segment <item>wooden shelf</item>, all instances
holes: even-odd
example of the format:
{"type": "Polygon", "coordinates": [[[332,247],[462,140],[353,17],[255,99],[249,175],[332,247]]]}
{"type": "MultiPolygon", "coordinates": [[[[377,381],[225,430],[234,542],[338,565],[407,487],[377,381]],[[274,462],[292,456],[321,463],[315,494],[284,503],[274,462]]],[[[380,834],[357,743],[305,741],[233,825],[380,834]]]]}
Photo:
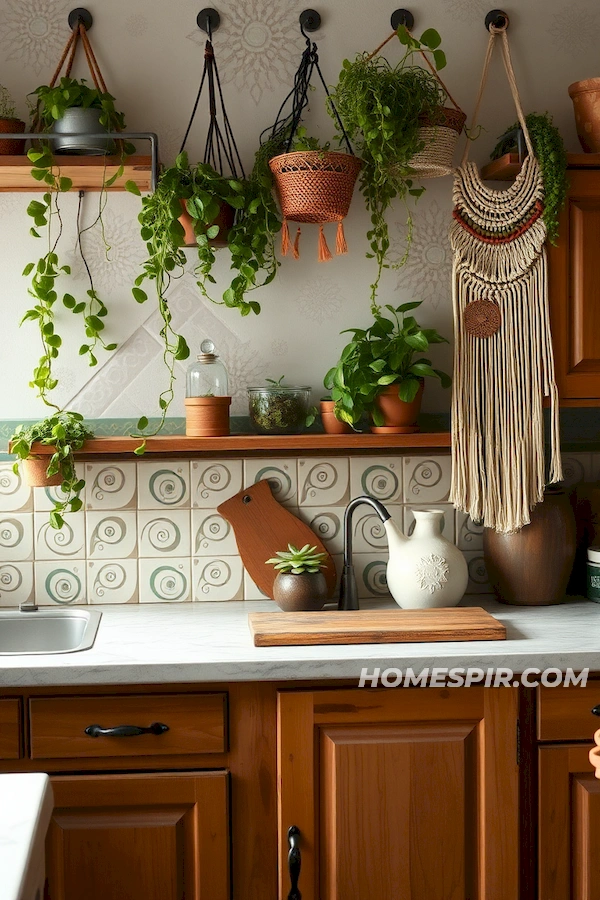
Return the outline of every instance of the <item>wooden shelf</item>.
{"type": "MultiPolygon", "coordinates": [[[[519,159],[518,154],[506,154],[500,158],[492,161],[482,167],[481,176],[483,180],[510,181],[514,179],[520,171],[521,166],[519,159]]],[[[567,159],[569,168],[600,168],[600,154],[582,153],[567,153],[567,159]]]]}
{"type": "MultiPolygon", "coordinates": [[[[265,435],[233,435],[226,437],[199,438],[176,435],[152,437],[147,440],[146,454],[179,455],[222,455],[258,454],[263,455],[274,452],[299,453],[309,452],[386,451],[420,449],[444,449],[450,447],[451,439],[449,432],[420,432],[415,434],[399,435],[352,434],[346,435],[310,434],[273,436],[265,435]]],[[[96,437],[87,442],[78,454],[86,457],[132,454],[142,441],[128,436],[96,437]]],[[[38,455],[49,455],[54,451],[49,446],[35,444],[32,451],[38,455]]]]}
{"type": "MultiPolygon", "coordinates": [[[[97,192],[101,190],[103,182],[115,174],[121,164],[121,156],[76,156],[62,155],[56,157],[61,175],[70,178],[73,182],[72,190],[79,190],[97,192]]],[[[19,156],[0,156],[0,192],[44,192],[45,186],[31,177],[32,164],[25,155],[19,156]]],[[[149,192],[151,188],[151,176],[152,168],[150,156],[134,155],[126,158],[123,175],[107,190],[114,191],[123,191],[126,181],[134,181],[141,192],[149,192]]]]}

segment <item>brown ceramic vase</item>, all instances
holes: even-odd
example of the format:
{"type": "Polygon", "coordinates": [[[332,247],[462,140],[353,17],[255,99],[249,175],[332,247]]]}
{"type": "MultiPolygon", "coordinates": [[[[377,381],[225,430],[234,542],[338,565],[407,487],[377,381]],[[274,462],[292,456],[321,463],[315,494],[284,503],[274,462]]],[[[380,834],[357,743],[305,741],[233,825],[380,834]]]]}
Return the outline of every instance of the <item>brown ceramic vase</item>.
{"type": "Polygon", "coordinates": [[[351,426],[345,422],[338,420],[334,413],[335,402],[323,400],[320,403],[320,413],[324,431],[328,434],[347,434],[352,432],[351,426]]]}
{"type": "Polygon", "coordinates": [[[406,434],[415,433],[420,430],[417,424],[417,419],[420,411],[424,387],[424,380],[420,378],[420,386],[414,400],[409,403],[400,399],[398,395],[399,385],[395,384],[388,386],[375,400],[375,404],[384,416],[384,426],[371,425],[371,432],[385,434],[406,434]]]}
{"type": "Polygon", "coordinates": [[[186,435],[196,437],[210,437],[225,436],[230,434],[229,409],[232,398],[228,396],[224,397],[194,397],[185,399],[186,421],[186,435]]]}
{"type": "Polygon", "coordinates": [[[571,84],[567,90],[573,102],[577,134],[584,153],[600,153],[600,78],[592,78],[571,84]]]}
{"type": "MultiPolygon", "coordinates": [[[[223,203],[222,202],[219,213],[210,225],[219,225],[219,234],[214,238],[209,240],[210,245],[217,248],[222,248],[227,246],[228,234],[234,223],[235,211],[229,204],[223,203]]],[[[194,229],[194,220],[187,210],[185,200],[181,199],[180,203],[183,211],[179,221],[184,230],[184,247],[197,247],[197,239],[194,229]]]]}
{"type": "Polygon", "coordinates": [[[567,494],[560,490],[548,490],[543,502],[534,507],[531,513],[531,523],[517,532],[510,534],[499,534],[490,528],[484,530],[484,558],[490,581],[498,600],[509,605],[542,606],[563,602],[575,556],[576,544],[576,528],[574,515],[567,494]]]}
{"type": "Polygon", "coordinates": [[[276,577],[273,586],[273,598],[282,610],[288,612],[311,611],[320,611],[328,598],[328,590],[326,581],[323,573],[306,573],[298,575],[280,572],[276,577]]]}
{"type": "MultiPolygon", "coordinates": [[[[25,140],[13,139],[0,139],[0,155],[23,155],[25,151],[25,140]]],[[[25,122],[12,118],[0,118],[0,134],[13,133],[23,133],[25,130],[25,122]]]]}
{"type": "Polygon", "coordinates": [[[50,477],[46,476],[46,471],[49,464],[49,457],[44,457],[38,458],[34,457],[30,457],[22,461],[22,471],[25,482],[31,487],[47,487],[58,486],[62,484],[63,478],[60,472],[50,477]]]}

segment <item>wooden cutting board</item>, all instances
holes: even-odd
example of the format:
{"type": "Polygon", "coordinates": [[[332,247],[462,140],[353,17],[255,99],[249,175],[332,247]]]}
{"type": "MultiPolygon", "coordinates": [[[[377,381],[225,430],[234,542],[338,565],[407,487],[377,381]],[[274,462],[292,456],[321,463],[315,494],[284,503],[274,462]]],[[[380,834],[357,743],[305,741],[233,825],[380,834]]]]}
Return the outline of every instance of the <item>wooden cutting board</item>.
{"type": "Polygon", "coordinates": [[[483,608],[444,608],[426,610],[382,610],[346,612],[250,613],[248,619],[255,646],[270,646],[417,642],[506,640],[506,628],[483,608]]]}
{"type": "Polygon", "coordinates": [[[329,597],[333,596],[336,586],[336,571],[332,557],[310,527],[291,513],[274,498],[268,480],[263,480],[243,490],[220,505],[217,510],[231,525],[234,531],[240,555],[247,571],[263,593],[273,600],[273,584],[277,573],[272,565],[266,565],[266,560],[275,556],[276,552],[287,550],[288,543],[300,548],[308,543],[326,554],[326,566],[323,570],[329,589],[329,597]]]}

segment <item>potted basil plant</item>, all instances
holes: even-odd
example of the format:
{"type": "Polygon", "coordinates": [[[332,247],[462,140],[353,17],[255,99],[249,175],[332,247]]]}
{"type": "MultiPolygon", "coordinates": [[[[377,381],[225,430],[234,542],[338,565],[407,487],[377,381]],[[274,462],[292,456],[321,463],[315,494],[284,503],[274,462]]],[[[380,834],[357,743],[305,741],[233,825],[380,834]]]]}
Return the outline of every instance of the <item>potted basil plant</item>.
{"type": "Polygon", "coordinates": [[[432,344],[449,342],[434,329],[422,328],[413,316],[406,314],[422,305],[418,300],[395,307],[387,304],[388,317],[381,312],[375,313],[373,322],[367,329],[351,328],[341,333],[352,333],[352,341],[344,347],[338,362],[325,376],[324,382],[335,402],[335,411],[338,418],[356,427],[365,413],[372,419],[371,430],[376,433],[410,433],[418,431],[417,421],[426,377],[438,379],[444,388],[450,387],[451,380],[448,375],[432,366],[431,360],[419,355],[427,351],[432,344]]]}

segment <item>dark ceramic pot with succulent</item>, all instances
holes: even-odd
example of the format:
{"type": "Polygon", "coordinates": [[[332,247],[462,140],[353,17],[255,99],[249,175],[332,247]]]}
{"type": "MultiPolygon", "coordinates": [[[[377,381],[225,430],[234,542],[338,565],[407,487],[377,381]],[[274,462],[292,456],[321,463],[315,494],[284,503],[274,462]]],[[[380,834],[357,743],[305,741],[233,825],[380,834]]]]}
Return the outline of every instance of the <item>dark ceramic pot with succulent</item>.
{"type": "Polygon", "coordinates": [[[285,375],[277,380],[267,379],[263,387],[248,387],[248,392],[250,420],[255,431],[262,434],[299,434],[315,421],[317,410],[310,406],[311,387],[305,386],[283,385],[285,375]]]}
{"type": "Polygon", "coordinates": [[[452,382],[447,374],[433,367],[430,359],[417,355],[428,350],[431,344],[449,342],[434,329],[422,328],[409,312],[422,304],[415,301],[395,307],[387,305],[390,316],[384,316],[380,310],[374,314],[374,322],[366,329],[347,329],[353,339],[343,350],[336,366],[329,370],[324,380],[325,386],[331,390],[337,418],[353,427],[357,426],[365,414],[371,419],[373,433],[411,433],[419,430],[417,422],[426,377],[434,377],[446,389],[452,382]]]}
{"type": "Polygon", "coordinates": [[[289,543],[287,551],[276,552],[276,556],[266,561],[269,564],[273,565],[277,572],[273,587],[273,598],[282,610],[287,612],[320,611],[328,598],[328,589],[326,580],[322,570],[325,566],[326,553],[316,551],[318,547],[307,544],[299,549],[289,543]]]}

